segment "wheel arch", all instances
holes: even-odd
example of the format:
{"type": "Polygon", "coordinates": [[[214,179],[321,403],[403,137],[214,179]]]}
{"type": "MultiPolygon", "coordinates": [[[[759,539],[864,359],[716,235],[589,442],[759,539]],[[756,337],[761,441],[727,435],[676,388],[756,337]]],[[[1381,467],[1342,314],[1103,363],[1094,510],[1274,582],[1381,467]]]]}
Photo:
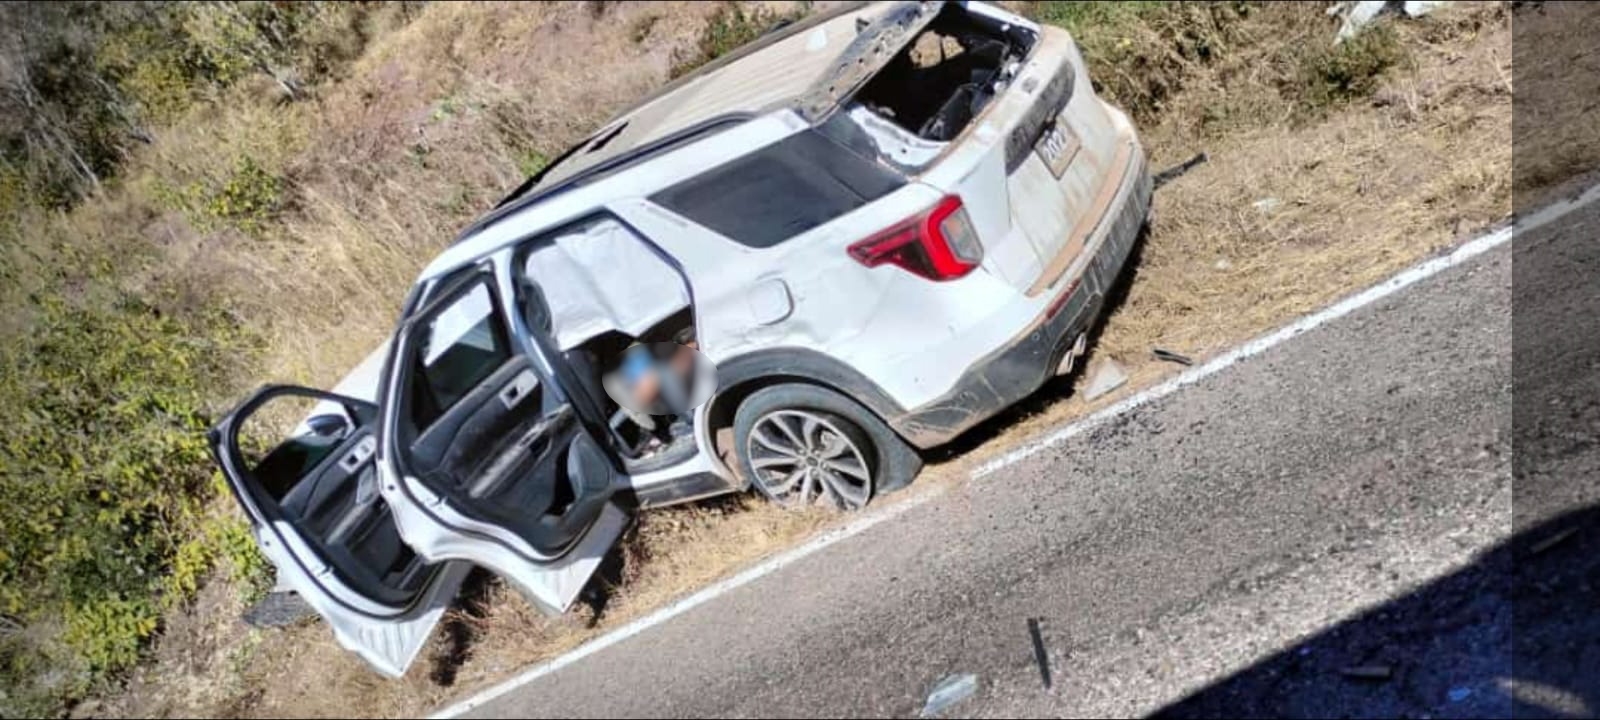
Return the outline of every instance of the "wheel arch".
{"type": "Polygon", "coordinates": [[[783,383],[801,383],[815,385],[844,395],[860,403],[881,420],[898,436],[894,421],[906,412],[883,389],[864,375],[841,361],[814,350],[797,347],[766,348],[717,363],[717,392],[712,398],[706,414],[709,436],[718,459],[742,485],[747,483],[736,463],[726,459],[733,450],[731,436],[735,412],[744,399],[760,389],[783,383]]]}

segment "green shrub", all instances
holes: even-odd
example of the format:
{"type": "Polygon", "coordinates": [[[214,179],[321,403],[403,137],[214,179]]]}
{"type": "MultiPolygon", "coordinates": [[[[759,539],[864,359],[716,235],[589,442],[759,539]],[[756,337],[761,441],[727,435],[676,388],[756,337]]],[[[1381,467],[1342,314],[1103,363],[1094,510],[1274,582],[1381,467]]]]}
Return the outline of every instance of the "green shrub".
{"type": "Polygon", "coordinates": [[[247,155],[239,159],[232,173],[219,189],[211,196],[207,209],[211,216],[234,225],[248,232],[255,232],[280,209],[284,182],[282,177],[266,170],[247,155]]]}
{"type": "Polygon", "coordinates": [[[1076,36],[1134,21],[1145,12],[1158,9],[1169,3],[1165,0],[1133,0],[1121,2],[1106,2],[1095,0],[1048,0],[1034,3],[1026,10],[1037,21],[1061,26],[1076,36]]]}
{"type": "MultiPolygon", "coordinates": [[[[12,312],[28,313],[28,331],[0,348],[0,411],[9,421],[0,425],[0,613],[26,627],[61,627],[60,636],[7,641],[0,685],[22,690],[42,683],[67,696],[86,690],[86,681],[59,684],[11,674],[28,670],[50,678],[64,666],[82,668],[90,678],[129,668],[158,627],[162,612],[188,599],[221,557],[246,583],[260,584],[261,562],[239,548],[239,519],[206,515],[218,489],[203,433],[209,422],[204,403],[209,383],[222,376],[231,352],[245,339],[226,315],[203,311],[181,319],[103,284],[93,291],[37,293],[12,312]],[[64,644],[69,658],[52,658],[54,644],[64,644]]],[[[76,264],[87,282],[100,282],[117,264],[74,247],[58,248],[60,262],[76,264]]],[[[7,699],[0,709],[16,706],[7,699]]]]}
{"type": "Polygon", "coordinates": [[[1318,48],[1306,52],[1301,59],[1297,81],[1291,87],[1291,94],[1296,96],[1307,110],[1318,112],[1339,103],[1372,95],[1386,71],[1406,61],[1408,57],[1393,26],[1381,23],[1369,27],[1336,46],[1318,48]]]}
{"type": "Polygon", "coordinates": [[[549,158],[537,150],[526,150],[518,156],[518,170],[525,176],[532,176],[544,169],[549,163],[549,158]]]}
{"type": "Polygon", "coordinates": [[[1063,26],[1073,35],[1081,50],[1097,93],[1127,111],[1140,124],[1154,123],[1166,109],[1167,100],[1181,90],[1199,67],[1214,64],[1227,56],[1236,39],[1237,25],[1254,11],[1250,4],[1237,2],[1186,3],[1145,1],[1137,2],[1035,2],[1025,9],[1037,21],[1063,26]]]}
{"type": "Polygon", "coordinates": [[[157,198],[163,205],[180,212],[196,227],[202,230],[211,231],[230,226],[252,235],[259,234],[282,208],[285,185],[285,178],[268,170],[249,156],[241,155],[227,176],[219,182],[195,180],[179,185],[159,182],[156,187],[157,198]]]}
{"type": "Polygon", "coordinates": [[[68,604],[66,611],[66,641],[83,659],[92,671],[108,671],[129,667],[137,661],[143,644],[157,629],[160,617],[158,608],[151,598],[124,599],[115,597],[108,597],[82,604],[68,604]]]}

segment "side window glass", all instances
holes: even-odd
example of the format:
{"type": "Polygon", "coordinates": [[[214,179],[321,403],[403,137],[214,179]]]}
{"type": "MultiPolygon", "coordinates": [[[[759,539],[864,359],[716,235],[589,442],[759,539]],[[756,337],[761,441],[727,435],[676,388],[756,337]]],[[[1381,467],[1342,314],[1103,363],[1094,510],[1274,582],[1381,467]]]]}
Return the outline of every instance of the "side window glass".
{"type": "Polygon", "coordinates": [[[889,169],[867,160],[814,131],[804,131],[672,186],[652,196],[649,200],[742,244],[756,248],[772,247],[886,195],[904,184],[904,180],[889,169]]]}
{"type": "Polygon", "coordinates": [[[456,298],[426,321],[422,327],[422,339],[413,358],[415,365],[412,382],[412,419],[419,431],[425,429],[509,360],[511,355],[504,329],[487,284],[479,283],[456,298]]]}

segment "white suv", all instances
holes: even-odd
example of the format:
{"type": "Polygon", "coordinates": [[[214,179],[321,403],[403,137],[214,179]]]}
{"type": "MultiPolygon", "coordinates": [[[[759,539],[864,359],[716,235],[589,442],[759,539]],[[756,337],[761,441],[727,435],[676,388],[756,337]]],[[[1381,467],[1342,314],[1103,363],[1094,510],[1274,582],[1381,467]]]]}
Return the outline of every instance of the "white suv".
{"type": "Polygon", "coordinates": [[[976,2],[849,5],[776,30],[629,109],[522,186],[427,266],[405,302],[398,332],[331,393],[284,386],[264,388],[223,419],[211,434],[212,447],[284,587],[298,593],[330,622],[339,641],[391,676],[404,673],[472,564],[497,572],[547,612],[565,611],[637,510],[754,487],[777,501],[855,508],[912,480],[921,463],[916,451],[942,444],[1069,370],[1147,217],[1152,185],[1129,119],[1097,98],[1069,34],[976,2]],[[641,424],[615,406],[600,382],[629,344],[690,339],[715,365],[716,393],[687,415],[641,424]],[[270,452],[256,452],[253,418],[305,418],[270,452]],[[295,398],[316,407],[312,413],[262,410],[295,398]]]}

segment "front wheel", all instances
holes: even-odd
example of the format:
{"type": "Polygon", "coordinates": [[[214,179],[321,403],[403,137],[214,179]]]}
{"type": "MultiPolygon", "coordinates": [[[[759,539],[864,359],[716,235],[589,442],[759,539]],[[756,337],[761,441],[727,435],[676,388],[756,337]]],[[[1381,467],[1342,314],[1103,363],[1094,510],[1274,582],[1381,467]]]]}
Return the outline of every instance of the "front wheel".
{"type": "Polygon", "coordinates": [[[876,416],[853,400],[827,389],[807,384],[783,384],[756,391],[742,402],[734,418],[735,441],[742,470],[760,492],[785,507],[827,506],[848,511],[864,507],[876,492],[901,487],[910,481],[922,464],[915,452],[876,416]]]}

